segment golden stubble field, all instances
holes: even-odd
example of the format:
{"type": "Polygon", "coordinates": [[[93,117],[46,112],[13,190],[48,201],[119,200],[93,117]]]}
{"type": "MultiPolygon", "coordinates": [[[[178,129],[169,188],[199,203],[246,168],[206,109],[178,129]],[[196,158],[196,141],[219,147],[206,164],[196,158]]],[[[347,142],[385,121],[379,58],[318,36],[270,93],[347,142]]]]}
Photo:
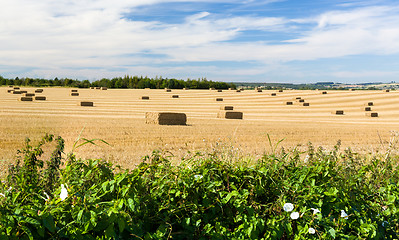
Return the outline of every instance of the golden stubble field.
{"type": "MultiPolygon", "coordinates": [[[[80,96],[70,96],[71,88],[44,88],[42,95],[47,97],[47,101],[22,102],[17,100],[21,95],[7,93],[8,87],[1,87],[0,92],[0,149],[1,169],[5,169],[8,164],[13,160],[17,150],[22,147],[25,138],[29,137],[35,142],[47,132],[62,136],[66,141],[66,152],[70,151],[75,140],[83,129],[82,137],[90,139],[99,138],[108,142],[111,146],[100,144],[100,147],[86,145],[76,151],[78,157],[87,158],[102,158],[126,167],[133,167],[142,157],[156,149],[165,150],[178,157],[184,156],[187,152],[220,150],[227,148],[234,152],[255,157],[270,151],[267,133],[274,143],[284,138],[280,145],[290,149],[298,145],[304,149],[309,141],[316,146],[331,147],[340,139],[344,147],[350,147],[358,151],[368,152],[387,147],[392,131],[399,130],[399,92],[367,91],[328,91],[328,95],[317,91],[286,90],[274,96],[270,95],[276,91],[257,92],[253,90],[238,92],[225,90],[221,92],[209,90],[173,90],[169,92],[162,90],[110,89],[106,90],[78,89],[80,96]],[[187,126],[162,126],[145,124],[144,116],[146,111],[165,111],[187,113],[187,126]],[[217,119],[216,115],[220,107],[225,105],[234,106],[234,110],[244,112],[244,120],[217,119]],[[373,102],[372,110],[380,115],[377,119],[365,116],[364,104],[368,102],[373,102]],[[94,107],[80,107],[77,103],[85,100],[94,102],[94,107]],[[300,97],[311,106],[302,106],[294,99],[300,97]],[[331,113],[336,110],[345,110],[345,115],[335,115],[331,113]],[[293,106],[285,105],[285,101],[294,101],[293,106]],[[140,100],[141,96],[149,96],[151,100],[140,100]],[[217,102],[215,98],[223,98],[223,102],[217,102]],[[177,94],[180,98],[171,98],[177,94]]],[[[36,88],[23,87],[21,89],[32,93],[36,88]]]]}

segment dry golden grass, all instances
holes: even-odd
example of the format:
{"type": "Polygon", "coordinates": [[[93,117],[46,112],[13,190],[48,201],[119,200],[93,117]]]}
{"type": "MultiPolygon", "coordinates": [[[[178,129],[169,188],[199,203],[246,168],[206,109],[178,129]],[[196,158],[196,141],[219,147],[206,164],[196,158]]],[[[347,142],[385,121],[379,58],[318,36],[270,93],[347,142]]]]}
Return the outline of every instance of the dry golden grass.
{"type": "MultiPolygon", "coordinates": [[[[77,156],[84,158],[103,158],[126,167],[131,167],[139,161],[141,157],[157,149],[169,151],[174,155],[180,157],[190,151],[212,150],[216,143],[222,142],[237,150],[256,157],[270,150],[267,134],[276,142],[284,138],[281,146],[292,148],[296,146],[305,146],[310,141],[316,146],[332,147],[339,139],[344,147],[350,146],[358,151],[370,151],[380,147],[389,141],[390,131],[399,129],[399,92],[367,91],[328,91],[328,94],[321,94],[321,91],[304,91],[286,90],[272,97],[272,91],[263,90],[263,92],[245,91],[238,93],[234,90],[221,92],[205,90],[172,90],[181,97],[177,101],[171,97],[172,93],[161,90],[132,90],[110,89],[103,91],[88,89],[79,89],[80,96],[71,97],[69,88],[44,88],[42,95],[46,97],[46,101],[20,102],[17,95],[7,93],[7,86],[0,89],[0,160],[0,169],[4,169],[13,160],[17,149],[21,148],[26,137],[37,140],[47,132],[62,136],[66,141],[66,152],[70,151],[73,143],[83,128],[82,136],[89,139],[99,138],[109,142],[111,147],[100,143],[101,147],[87,145],[77,150],[77,156]],[[145,111],[179,112],[187,114],[187,126],[164,126],[145,124],[145,111]],[[244,113],[244,120],[217,119],[217,114],[221,106],[234,106],[234,110],[244,113]],[[369,102],[374,102],[373,110],[380,115],[376,118],[366,117],[363,106],[369,102]],[[286,105],[286,102],[300,96],[311,105],[305,108],[299,105],[286,105]],[[84,108],[77,105],[81,101],[92,101],[96,103],[94,107],[84,108]],[[330,113],[337,109],[344,110],[345,115],[334,115],[330,113]],[[151,97],[146,101],[140,100],[143,95],[151,97]],[[224,102],[215,102],[216,97],[223,98],[224,102]]],[[[33,93],[35,88],[20,88],[33,93]]]]}

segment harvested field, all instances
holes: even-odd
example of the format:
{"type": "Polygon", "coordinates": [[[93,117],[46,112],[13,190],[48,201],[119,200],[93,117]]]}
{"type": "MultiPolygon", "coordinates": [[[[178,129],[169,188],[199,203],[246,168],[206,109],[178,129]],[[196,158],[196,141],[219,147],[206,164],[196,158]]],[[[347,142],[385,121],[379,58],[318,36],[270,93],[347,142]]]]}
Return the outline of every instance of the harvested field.
{"type": "MultiPolygon", "coordinates": [[[[380,90],[374,91],[329,91],[326,96],[317,91],[285,90],[277,96],[271,96],[272,90],[265,90],[261,93],[253,91],[226,91],[220,92],[205,90],[172,90],[181,97],[178,101],[163,89],[159,90],[148,90],[110,89],[106,91],[96,91],[88,89],[79,89],[80,96],[70,97],[70,88],[43,88],[46,95],[46,101],[23,102],[17,101],[22,95],[7,94],[7,86],[0,89],[0,160],[0,168],[5,170],[7,165],[16,154],[16,150],[22,148],[26,137],[31,137],[33,141],[38,141],[46,132],[61,135],[66,141],[66,152],[70,151],[74,141],[83,129],[82,137],[89,139],[99,138],[107,141],[111,145],[92,146],[86,145],[76,151],[77,155],[86,158],[103,158],[110,161],[116,161],[124,167],[130,167],[139,162],[141,157],[157,149],[169,151],[178,159],[189,151],[213,150],[217,143],[222,143],[237,152],[258,156],[270,150],[267,133],[275,144],[280,139],[285,139],[279,146],[292,148],[298,145],[304,149],[310,140],[315,146],[331,147],[340,139],[343,147],[349,146],[356,151],[368,152],[389,146],[391,131],[399,131],[399,91],[384,92],[380,90]],[[187,117],[187,126],[176,126],[145,124],[145,112],[172,112],[185,113],[187,117]],[[223,106],[234,106],[234,110],[244,112],[244,120],[217,119],[217,114],[223,106]],[[312,104],[306,107],[285,104],[299,96],[312,104]],[[378,113],[378,117],[367,117],[364,109],[369,102],[373,102],[372,110],[378,113]],[[77,101],[93,101],[96,107],[77,107],[77,101]],[[338,116],[330,112],[342,109],[346,114],[338,116]],[[151,96],[151,101],[142,101],[140,96],[151,96]],[[223,97],[223,102],[214,101],[219,97],[223,97]]],[[[23,87],[31,93],[37,88],[23,87]]]]}

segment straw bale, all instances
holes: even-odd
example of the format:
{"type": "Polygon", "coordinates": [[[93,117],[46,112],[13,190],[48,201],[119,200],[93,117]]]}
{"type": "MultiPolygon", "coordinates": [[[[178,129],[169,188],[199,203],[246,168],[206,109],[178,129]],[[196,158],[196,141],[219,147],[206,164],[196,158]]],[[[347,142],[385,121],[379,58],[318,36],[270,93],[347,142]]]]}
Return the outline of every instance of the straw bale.
{"type": "Polygon", "coordinates": [[[389,91],[391,90],[388,89],[384,90],[384,92],[391,92],[389,91]]]}
{"type": "Polygon", "coordinates": [[[373,102],[369,102],[364,105],[366,106],[373,106],[374,105],[373,102]]]}
{"type": "Polygon", "coordinates": [[[74,89],[72,89],[71,92],[78,92],[78,90],[74,89]]]}
{"type": "Polygon", "coordinates": [[[327,91],[323,91],[322,94],[327,94],[327,91]]]}
{"type": "Polygon", "coordinates": [[[305,102],[301,105],[306,106],[310,106],[310,104],[305,102]]]}
{"type": "Polygon", "coordinates": [[[220,89],[218,89],[217,92],[222,92],[222,90],[220,89]]]}
{"type": "Polygon", "coordinates": [[[92,106],[90,107],[94,106],[94,103],[89,101],[82,101],[77,105],[84,106],[92,106]]]}
{"type": "Polygon", "coordinates": [[[232,90],[232,88],[228,88],[228,90],[232,90]]]}
{"type": "Polygon", "coordinates": [[[189,90],[189,88],[183,88],[183,90],[189,90]]]}
{"type": "Polygon", "coordinates": [[[209,88],[209,90],[215,90],[215,88],[209,88]]]}
{"type": "Polygon", "coordinates": [[[262,89],[257,89],[254,91],[258,92],[262,92],[262,89]]]}
{"type": "Polygon", "coordinates": [[[283,90],[279,90],[278,92],[283,92],[283,90]]]}
{"type": "Polygon", "coordinates": [[[15,91],[15,90],[11,93],[16,94],[22,94],[21,91],[15,91]]]}
{"type": "Polygon", "coordinates": [[[24,96],[27,97],[31,97],[36,95],[33,93],[25,93],[24,96]]]}
{"type": "Polygon", "coordinates": [[[293,105],[293,102],[292,101],[288,101],[287,100],[286,105],[293,105]]]}
{"type": "Polygon", "coordinates": [[[9,88],[13,88],[15,86],[9,85],[9,88]]]}
{"type": "Polygon", "coordinates": [[[21,90],[20,93],[23,94],[28,92],[25,90],[21,90]]]}
{"type": "Polygon", "coordinates": [[[236,92],[241,92],[241,90],[236,90],[236,92]]]}
{"type": "Polygon", "coordinates": [[[216,98],[216,101],[223,101],[223,98],[216,98]]]}
{"type": "Polygon", "coordinates": [[[306,101],[303,99],[298,99],[298,102],[303,103],[306,101]]]}
{"type": "Polygon", "coordinates": [[[101,90],[107,90],[109,88],[105,87],[101,87],[101,90]]]}
{"type": "Polygon", "coordinates": [[[172,98],[179,98],[179,95],[172,95],[172,98]]]}
{"type": "Polygon", "coordinates": [[[350,91],[355,91],[357,89],[352,89],[354,88],[350,89],[350,91]]]}
{"type": "Polygon", "coordinates": [[[31,97],[22,97],[21,96],[20,101],[33,101],[33,98],[31,97]]]}
{"type": "Polygon", "coordinates": [[[95,87],[96,90],[100,90],[102,88],[100,87],[95,87]]]}
{"type": "Polygon", "coordinates": [[[20,90],[20,87],[13,87],[15,91],[16,90],[20,90]]]}
{"type": "Polygon", "coordinates": [[[79,96],[79,93],[77,92],[73,92],[72,91],[71,96],[79,96]]]}
{"type": "Polygon", "coordinates": [[[166,92],[171,92],[171,89],[165,89],[166,92]]]}
{"type": "Polygon", "coordinates": [[[35,93],[42,93],[43,91],[43,89],[37,89],[36,88],[35,93]]]}
{"type": "Polygon", "coordinates": [[[217,117],[217,118],[234,119],[243,119],[243,114],[242,112],[234,111],[226,111],[222,110],[218,112],[217,117]]]}
{"type": "Polygon", "coordinates": [[[232,110],[235,108],[232,106],[222,106],[221,105],[220,110],[232,110]]]}
{"type": "Polygon", "coordinates": [[[294,99],[298,100],[302,98],[301,97],[297,97],[294,99]]]}
{"type": "Polygon", "coordinates": [[[364,111],[372,111],[371,107],[366,107],[365,106],[364,111]]]}
{"type": "Polygon", "coordinates": [[[187,118],[185,113],[164,112],[146,112],[145,115],[145,119],[146,119],[145,123],[148,124],[169,125],[186,125],[187,118]]]}
{"type": "Polygon", "coordinates": [[[149,96],[142,96],[141,99],[144,100],[149,100],[150,99],[149,96]]]}
{"type": "Polygon", "coordinates": [[[45,101],[46,99],[46,97],[44,96],[35,96],[35,100],[41,101],[45,101]]]}
{"type": "Polygon", "coordinates": [[[13,93],[14,90],[13,89],[9,89],[8,88],[7,93],[13,93]]]}
{"type": "Polygon", "coordinates": [[[277,94],[275,93],[271,93],[271,96],[277,96],[277,94]]]}
{"type": "Polygon", "coordinates": [[[95,87],[90,87],[90,89],[95,89],[95,87]]]}
{"type": "Polygon", "coordinates": [[[342,110],[335,110],[337,111],[333,111],[332,114],[339,115],[344,115],[344,111],[342,110]]]}
{"type": "Polygon", "coordinates": [[[370,117],[378,117],[378,113],[376,112],[368,112],[364,114],[367,116],[370,117]]]}

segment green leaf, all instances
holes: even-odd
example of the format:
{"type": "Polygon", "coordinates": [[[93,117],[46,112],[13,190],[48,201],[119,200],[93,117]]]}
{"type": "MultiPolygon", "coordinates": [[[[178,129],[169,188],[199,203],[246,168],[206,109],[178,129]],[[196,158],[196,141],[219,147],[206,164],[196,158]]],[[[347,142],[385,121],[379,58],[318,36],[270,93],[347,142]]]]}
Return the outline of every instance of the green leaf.
{"type": "Polygon", "coordinates": [[[336,231],[332,228],[330,228],[329,231],[328,231],[332,238],[333,236],[334,240],[336,236],[336,231]]]}
{"type": "Polygon", "coordinates": [[[52,234],[55,230],[55,225],[54,220],[52,215],[48,214],[43,220],[43,224],[52,234]]]}
{"type": "Polygon", "coordinates": [[[131,211],[135,211],[135,207],[134,200],[130,198],[126,201],[128,201],[128,205],[131,210],[131,211]]]}
{"type": "Polygon", "coordinates": [[[118,220],[119,232],[122,233],[124,231],[126,224],[124,219],[120,218],[118,218],[118,220]]]}
{"type": "Polygon", "coordinates": [[[30,217],[26,217],[24,220],[28,223],[34,225],[40,225],[40,222],[36,219],[30,217]]]}
{"type": "Polygon", "coordinates": [[[83,209],[81,210],[80,210],[77,216],[77,221],[80,222],[81,222],[84,211],[83,209]]]}
{"type": "Polygon", "coordinates": [[[30,240],[31,240],[35,239],[33,237],[33,235],[29,228],[25,226],[21,226],[21,228],[26,235],[27,235],[30,240]]]}
{"type": "Polygon", "coordinates": [[[112,225],[111,223],[105,231],[105,236],[108,238],[110,238],[114,237],[115,234],[114,229],[114,225],[112,222],[112,225]]]}

